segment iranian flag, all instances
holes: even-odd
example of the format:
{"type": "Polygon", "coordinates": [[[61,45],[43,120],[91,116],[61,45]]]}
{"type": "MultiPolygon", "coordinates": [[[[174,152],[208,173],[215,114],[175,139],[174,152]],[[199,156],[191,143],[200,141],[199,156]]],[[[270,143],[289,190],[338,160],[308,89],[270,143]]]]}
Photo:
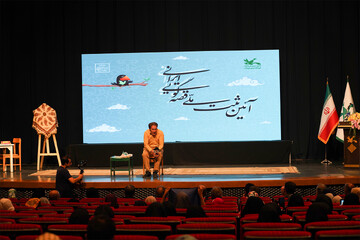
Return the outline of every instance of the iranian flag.
{"type": "MultiPolygon", "coordinates": [[[[343,103],[340,116],[339,121],[347,121],[348,117],[352,114],[356,112],[354,103],[351,92],[349,81],[349,79],[347,79],[347,83],[344,96],[343,103]]],[[[338,127],[336,135],[336,139],[342,142],[344,142],[344,129],[338,127]]]]}
{"type": "Polygon", "coordinates": [[[318,135],[318,139],[324,143],[326,145],[332,133],[337,126],[339,122],[339,118],[336,109],[333,99],[332,94],[331,94],[328,82],[327,81],[326,90],[325,101],[323,107],[320,126],[318,135]]]}

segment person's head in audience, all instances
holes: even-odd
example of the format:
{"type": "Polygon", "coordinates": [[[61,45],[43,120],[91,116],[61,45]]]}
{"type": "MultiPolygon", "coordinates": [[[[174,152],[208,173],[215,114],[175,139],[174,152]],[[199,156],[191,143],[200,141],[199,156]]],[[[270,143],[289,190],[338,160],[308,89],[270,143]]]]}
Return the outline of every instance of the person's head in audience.
{"type": "Polygon", "coordinates": [[[95,215],[89,222],[87,228],[87,239],[90,240],[95,239],[93,240],[98,240],[100,239],[105,240],[109,240],[113,239],[116,230],[114,221],[108,216],[106,215],[95,215]]]}
{"type": "Polygon", "coordinates": [[[192,205],[188,207],[186,213],[185,217],[188,218],[207,217],[205,212],[203,208],[201,206],[197,205],[192,205]]]}
{"type": "Polygon", "coordinates": [[[281,187],[280,191],[282,196],[285,196],[285,185],[281,186],[281,187]]]}
{"type": "Polygon", "coordinates": [[[252,197],[251,196],[255,197],[259,197],[259,196],[258,192],[254,191],[250,191],[248,194],[248,197],[252,197]]]}
{"type": "Polygon", "coordinates": [[[325,194],[325,189],[327,189],[327,186],[325,184],[321,183],[319,183],[316,188],[316,195],[323,194],[325,194]]]}
{"type": "Polygon", "coordinates": [[[161,185],[160,185],[156,187],[155,196],[157,198],[162,198],[165,190],[165,187],[161,185]]]}
{"type": "Polygon", "coordinates": [[[105,198],[105,202],[110,202],[110,206],[114,208],[119,208],[119,205],[117,201],[117,197],[113,194],[108,194],[105,198]]]}
{"type": "Polygon", "coordinates": [[[360,198],[360,187],[355,187],[351,189],[351,193],[357,194],[360,198]]]}
{"type": "Polygon", "coordinates": [[[285,183],[284,188],[284,196],[289,198],[291,195],[295,193],[296,189],[296,187],[297,187],[295,183],[291,181],[289,181],[285,183]]]}
{"type": "Polygon", "coordinates": [[[50,205],[50,203],[49,199],[45,197],[41,197],[40,200],[40,204],[41,206],[50,205]]]}
{"type": "Polygon", "coordinates": [[[188,195],[184,192],[180,191],[182,192],[177,193],[176,197],[175,206],[177,208],[188,208],[191,204],[191,202],[188,195]]]}
{"type": "Polygon", "coordinates": [[[358,195],[354,193],[349,193],[351,194],[346,195],[344,199],[343,205],[360,205],[359,201],[359,197],[358,195]]]}
{"type": "Polygon", "coordinates": [[[167,215],[165,207],[161,203],[157,202],[154,202],[147,207],[145,212],[145,216],[152,217],[166,217],[167,215]]]}
{"type": "Polygon", "coordinates": [[[125,198],[134,198],[135,192],[135,187],[133,185],[129,184],[130,185],[127,185],[124,189],[125,198]]]}
{"type": "Polygon", "coordinates": [[[137,200],[134,202],[134,206],[146,206],[148,205],[144,202],[146,201],[141,200],[137,200]]]}
{"type": "Polygon", "coordinates": [[[51,190],[49,193],[49,200],[59,200],[60,198],[60,193],[56,190],[51,190]]]}
{"type": "Polygon", "coordinates": [[[86,190],[86,198],[100,198],[100,195],[98,189],[97,189],[93,187],[92,187],[86,190]]]}
{"type": "Polygon", "coordinates": [[[188,234],[184,234],[182,235],[181,235],[175,238],[175,240],[196,240],[198,239],[193,236],[188,234]]]}
{"type": "Polygon", "coordinates": [[[244,197],[247,197],[250,190],[249,190],[251,186],[255,186],[254,185],[253,183],[247,183],[244,188],[244,197]]]}
{"type": "Polygon", "coordinates": [[[274,203],[267,203],[260,209],[258,219],[257,221],[260,222],[281,222],[280,215],[281,211],[278,205],[274,203]]]}
{"type": "Polygon", "coordinates": [[[306,213],[306,222],[308,223],[313,222],[324,221],[328,221],[328,213],[330,210],[329,205],[323,202],[313,202],[309,207],[306,213]]]}
{"type": "Polygon", "coordinates": [[[115,217],[114,216],[114,212],[112,208],[108,205],[101,205],[95,209],[94,216],[97,215],[105,215],[110,217],[111,218],[115,217]]]}
{"type": "Polygon", "coordinates": [[[328,214],[332,214],[333,206],[333,204],[331,198],[330,198],[324,194],[321,194],[317,196],[315,202],[322,202],[328,205],[329,206],[329,210],[328,214]]]}
{"type": "Polygon", "coordinates": [[[214,186],[211,190],[210,195],[212,200],[213,199],[218,198],[222,198],[223,196],[223,192],[221,188],[217,186],[214,186]]]}
{"type": "Polygon", "coordinates": [[[342,199],[341,196],[337,195],[332,198],[333,205],[335,202],[335,204],[340,203],[342,199]]]}
{"type": "Polygon", "coordinates": [[[260,210],[261,207],[265,205],[264,204],[261,198],[252,196],[248,198],[246,202],[242,212],[241,211],[241,215],[242,217],[246,215],[247,214],[258,214],[260,210]]]}
{"type": "Polygon", "coordinates": [[[83,208],[78,208],[74,210],[74,211],[71,215],[69,219],[69,224],[88,224],[89,220],[89,214],[87,210],[83,208]]]}
{"type": "Polygon", "coordinates": [[[261,192],[260,188],[257,186],[252,186],[249,188],[249,192],[252,192],[253,191],[257,193],[259,197],[261,193],[261,192]]]}
{"type": "Polygon", "coordinates": [[[16,189],[12,188],[8,190],[8,197],[11,198],[16,198],[16,189]]]}
{"type": "Polygon", "coordinates": [[[57,235],[53,233],[48,232],[44,232],[46,233],[43,233],[34,239],[37,240],[61,240],[61,238],[57,235]]]}
{"type": "Polygon", "coordinates": [[[288,204],[287,206],[289,207],[304,206],[304,201],[302,196],[298,194],[292,194],[288,199],[288,204]]]}
{"type": "Polygon", "coordinates": [[[149,205],[155,202],[157,202],[156,198],[153,196],[149,196],[144,199],[146,200],[144,200],[147,205],[149,205]]]}
{"type": "Polygon", "coordinates": [[[41,197],[45,197],[45,189],[41,188],[36,188],[35,190],[34,188],[31,198],[38,198],[40,199],[41,197]]]}
{"type": "Polygon", "coordinates": [[[353,185],[355,184],[349,183],[345,183],[344,188],[344,195],[346,195],[350,193],[351,193],[352,188],[356,187],[353,185]]]}
{"type": "Polygon", "coordinates": [[[10,199],[6,198],[2,198],[0,201],[0,210],[4,210],[15,211],[15,209],[10,199]]]}
{"type": "Polygon", "coordinates": [[[30,198],[25,204],[25,206],[35,208],[33,209],[37,209],[37,207],[38,207],[40,203],[40,199],[38,198],[30,198]]]}
{"type": "Polygon", "coordinates": [[[165,201],[163,204],[163,205],[165,208],[167,215],[168,216],[177,216],[176,209],[174,203],[173,203],[170,201],[165,201]]]}
{"type": "Polygon", "coordinates": [[[224,200],[221,198],[216,198],[212,200],[212,204],[216,205],[220,205],[224,204],[224,200]]]}

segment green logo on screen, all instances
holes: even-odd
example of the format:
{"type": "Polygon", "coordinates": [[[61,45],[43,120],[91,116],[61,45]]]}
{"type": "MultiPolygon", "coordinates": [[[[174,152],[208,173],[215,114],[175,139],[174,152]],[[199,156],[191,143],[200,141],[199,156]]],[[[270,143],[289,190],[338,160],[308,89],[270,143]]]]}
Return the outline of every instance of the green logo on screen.
{"type": "Polygon", "coordinates": [[[244,68],[247,69],[261,69],[261,63],[254,61],[257,59],[255,58],[251,59],[253,60],[244,59],[244,68]]]}

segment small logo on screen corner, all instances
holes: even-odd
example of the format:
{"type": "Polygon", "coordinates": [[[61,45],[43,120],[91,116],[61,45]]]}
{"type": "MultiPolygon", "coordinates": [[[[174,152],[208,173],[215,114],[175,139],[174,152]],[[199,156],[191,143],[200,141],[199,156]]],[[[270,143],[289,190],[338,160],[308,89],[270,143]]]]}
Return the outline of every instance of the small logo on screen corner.
{"type": "Polygon", "coordinates": [[[261,69],[261,63],[254,61],[257,59],[255,58],[251,59],[253,60],[244,59],[244,68],[247,69],[261,69]]]}
{"type": "Polygon", "coordinates": [[[95,63],[95,73],[110,73],[110,63],[95,63]]]}

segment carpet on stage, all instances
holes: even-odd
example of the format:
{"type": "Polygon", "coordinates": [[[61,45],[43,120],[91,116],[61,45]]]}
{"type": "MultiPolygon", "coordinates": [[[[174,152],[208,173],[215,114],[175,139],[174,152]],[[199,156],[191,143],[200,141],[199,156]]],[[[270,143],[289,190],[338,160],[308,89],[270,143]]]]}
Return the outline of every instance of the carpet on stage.
{"type": "MultiPolygon", "coordinates": [[[[261,174],[278,174],[299,173],[298,169],[293,166],[288,166],[284,167],[229,167],[207,168],[164,168],[164,174],[167,175],[224,175],[261,174]]],[[[92,176],[106,176],[110,175],[110,169],[85,169],[85,175],[92,176]]],[[[29,175],[33,176],[55,176],[57,170],[42,170],[29,175]]],[[[71,175],[78,175],[80,170],[76,169],[70,169],[69,171],[71,175]]],[[[143,169],[134,169],[134,175],[143,175],[143,169]]],[[[116,175],[128,175],[128,171],[116,171],[116,175]]]]}

